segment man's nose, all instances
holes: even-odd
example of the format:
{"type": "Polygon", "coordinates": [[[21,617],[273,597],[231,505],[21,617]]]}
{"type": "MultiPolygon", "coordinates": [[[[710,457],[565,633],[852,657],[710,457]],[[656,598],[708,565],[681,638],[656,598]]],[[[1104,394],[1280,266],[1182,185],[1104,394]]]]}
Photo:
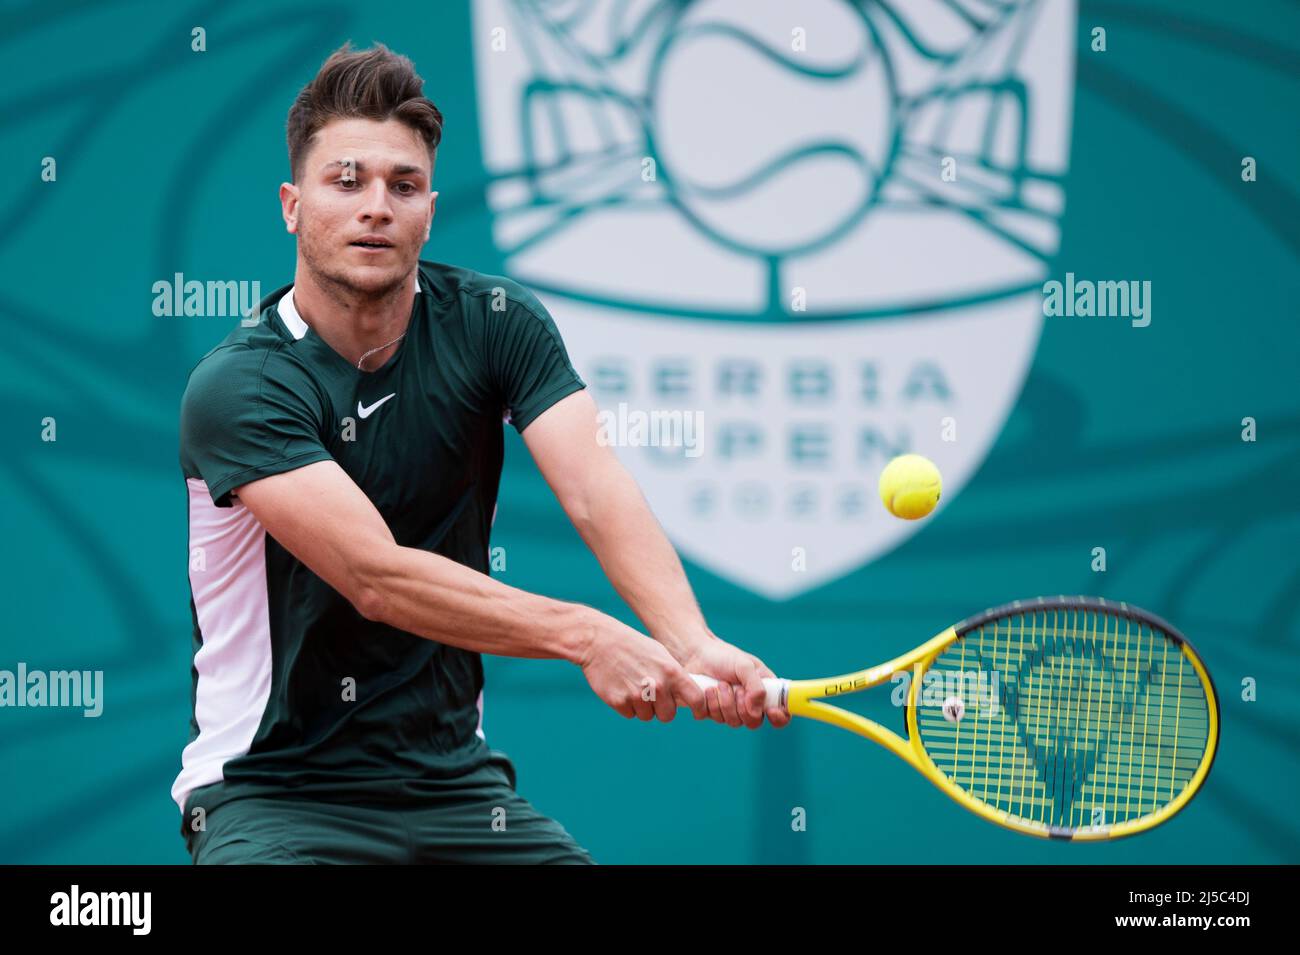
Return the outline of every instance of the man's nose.
{"type": "Polygon", "coordinates": [[[368,185],[364,194],[364,200],[359,211],[360,216],[367,219],[392,220],[392,208],[386,182],[377,178],[368,185]]]}

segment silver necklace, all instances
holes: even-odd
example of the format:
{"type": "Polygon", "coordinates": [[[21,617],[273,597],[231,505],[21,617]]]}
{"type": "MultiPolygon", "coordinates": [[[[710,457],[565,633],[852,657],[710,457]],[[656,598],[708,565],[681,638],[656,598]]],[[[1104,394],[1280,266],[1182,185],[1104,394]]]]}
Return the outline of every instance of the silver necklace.
{"type": "Polygon", "coordinates": [[[395,339],[385,344],[372,349],[362,355],[357,364],[357,369],[362,371],[362,366],[366,358],[375,353],[381,351],[402,340],[405,336],[406,332],[404,332],[395,339]]]}

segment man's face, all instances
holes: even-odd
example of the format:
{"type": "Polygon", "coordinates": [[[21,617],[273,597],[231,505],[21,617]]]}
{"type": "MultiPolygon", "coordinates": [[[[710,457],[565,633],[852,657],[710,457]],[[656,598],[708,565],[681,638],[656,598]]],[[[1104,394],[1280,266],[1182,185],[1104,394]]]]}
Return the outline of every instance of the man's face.
{"type": "Polygon", "coordinates": [[[308,267],[319,277],[366,297],[381,298],[408,281],[430,229],[435,197],[430,193],[431,171],[428,150],[416,131],[399,121],[349,118],[330,121],[320,130],[304,158],[298,182],[281,186],[281,200],[288,230],[298,236],[300,251],[308,267]]]}

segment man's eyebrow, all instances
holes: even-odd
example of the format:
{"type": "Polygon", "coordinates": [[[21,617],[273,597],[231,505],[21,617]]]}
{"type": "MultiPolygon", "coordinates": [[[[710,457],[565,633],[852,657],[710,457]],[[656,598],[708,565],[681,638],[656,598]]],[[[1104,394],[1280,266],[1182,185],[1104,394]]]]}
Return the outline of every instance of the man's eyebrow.
{"type": "MultiPolygon", "coordinates": [[[[351,170],[358,173],[367,171],[367,166],[364,162],[357,160],[338,159],[328,162],[322,167],[322,171],[329,171],[336,167],[351,170]]],[[[392,167],[391,171],[393,175],[427,175],[421,166],[407,164],[400,164],[392,167]]]]}

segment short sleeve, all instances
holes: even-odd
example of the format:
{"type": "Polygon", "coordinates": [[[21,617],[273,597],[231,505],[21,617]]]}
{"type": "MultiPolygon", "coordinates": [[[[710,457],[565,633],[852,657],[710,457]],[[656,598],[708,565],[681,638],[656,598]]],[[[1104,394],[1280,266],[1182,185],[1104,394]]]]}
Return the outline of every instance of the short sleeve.
{"type": "Polygon", "coordinates": [[[502,281],[506,291],[506,307],[500,312],[492,310],[491,298],[487,299],[486,326],[487,362],[512,424],[521,433],[534,420],[559,400],[587,386],[571,363],[558,329],[549,313],[536,297],[517,283],[502,281]]]}
{"type": "Polygon", "coordinates": [[[227,345],[206,356],[192,372],[180,406],[180,459],[185,477],[204,480],[215,506],[229,507],[231,490],[246,483],[333,457],[323,444],[321,415],[311,401],[312,383],[276,357],[276,351],[227,345]]]}

